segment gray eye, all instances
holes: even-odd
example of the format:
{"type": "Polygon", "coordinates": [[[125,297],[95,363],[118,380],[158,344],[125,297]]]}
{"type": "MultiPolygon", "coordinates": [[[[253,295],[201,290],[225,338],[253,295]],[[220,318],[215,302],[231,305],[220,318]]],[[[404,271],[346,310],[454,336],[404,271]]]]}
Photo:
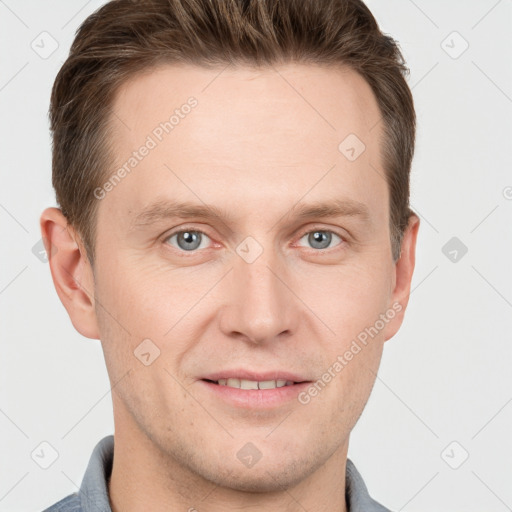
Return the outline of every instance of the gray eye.
{"type": "Polygon", "coordinates": [[[333,239],[333,235],[341,240],[341,238],[336,234],[330,231],[324,230],[316,230],[305,234],[302,238],[307,237],[307,243],[315,249],[325,249],[329,247],[333,239]]]}
{"type": "Polygon", "coordinates": [[[167,239],[170,241],[174,238],[176,238],[176,244],[171,244],[180,249],[186,251],[193,251],[200,248],[202,241],[203,243],[203,238],[208,236],[199,231],[185,230],[173,234],[167,239]]]}

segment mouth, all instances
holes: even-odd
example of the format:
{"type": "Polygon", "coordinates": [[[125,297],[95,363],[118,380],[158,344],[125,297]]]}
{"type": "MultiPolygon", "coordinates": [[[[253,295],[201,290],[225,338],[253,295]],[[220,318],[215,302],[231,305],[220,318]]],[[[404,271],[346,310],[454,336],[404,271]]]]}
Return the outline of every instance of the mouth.
{"type": "Polygon", "coordinates": [[[297,400],[297,395],[311,384],[312,380],[307,380],[300,375],[282,371],[274,371],[259,373],[243,370],[234,370],[211,374],[198,379],[205,391],[214,400],[227,404],[232,407],[254,410],[271,409],[284,406],[297,400]]]}
{"type": "Polygon", "coordinates": [[[236,378],[222,378],[217,380],[205,379],[201,379],[204,381],[221,386],[226,386],[232,388],[244,390],[268,390],[285,387],[286,386],[292,386],[296,384],[300,384],[308,381],[303,381],[297,382],[283,379],[269,380],[261,380],[261,381],[236,378]]]}

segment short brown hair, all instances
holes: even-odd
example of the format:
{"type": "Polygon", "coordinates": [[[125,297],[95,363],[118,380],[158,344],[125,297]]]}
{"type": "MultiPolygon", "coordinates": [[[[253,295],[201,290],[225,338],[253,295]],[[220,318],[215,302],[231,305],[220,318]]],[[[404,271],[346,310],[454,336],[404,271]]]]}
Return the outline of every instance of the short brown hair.
{"type": "Polygon", "coordinates": [[[416,121],[412,95],[405,78],[409,72],[397,43],[381,32],[375,19],[364,3],[357,0],[112,0],[88,17],[79,28],[67,59],[58,73],[53,87],[49,114],[53,139],[52,178],[58,204],[69,223],[80,236],[90,262],[94,264],[97,200],[93,191],[105,181],[110,163],[108,122],[115,91],[129,78],[158,64],[181,62],[212,67],[236,64],[252,66],[291,62],[345,65],[357,72],[369,83],[378,103],[383,123],[382,157],[390,195],[390,226],[393,257],[398,260],[403,234],[411,214],[409,206],[409,174],[414,151],[416,121]]]}

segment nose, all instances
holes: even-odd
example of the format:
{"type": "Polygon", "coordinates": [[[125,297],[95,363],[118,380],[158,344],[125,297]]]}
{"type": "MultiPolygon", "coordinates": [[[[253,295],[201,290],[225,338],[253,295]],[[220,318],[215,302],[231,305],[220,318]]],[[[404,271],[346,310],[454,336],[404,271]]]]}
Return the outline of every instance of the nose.
{"type": "Polygon", "coordinates": [[[290,279],[290,272],[286,268],[286,264],[269,250],[265,250],[255,261],[249,262],[235,253],[233,268],[225,282],[224,288],[226,296],[225,306],[221,312],[220,327],[224,334],[229,337],[237,337],[249,343],[256,344],[270,343],[287,338],[295,332],[300,316],[299,303],[288,283],[290,279]]]}

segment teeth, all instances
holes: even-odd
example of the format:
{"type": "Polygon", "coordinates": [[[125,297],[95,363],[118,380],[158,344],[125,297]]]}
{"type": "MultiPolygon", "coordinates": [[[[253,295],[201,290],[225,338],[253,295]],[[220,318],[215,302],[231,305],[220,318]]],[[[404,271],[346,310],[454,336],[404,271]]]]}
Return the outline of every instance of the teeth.
{"type": "Polygon", "coordinates": [[[268,389],[273,389],[291,385],[295,383],[292,381],[287,381],[283,379],[263,381],[253,381],[244,379],[231,378],[227,379],[219,379],[217,384],[230,387],[235,388],[247,390],[268,389]]]}
{"type": "Polygon", "coordinates": [[[258,389],[258,383],[257,381],[253,381],[242,379],[240,381],[240,389],[258,389]]]}
{"type": "Polygon", "coordinates": [[[258,382],[258,388],[261,389],[272,389],[276,388],[276,381],[272,380],[268,380],[270,381],[264,381],[258,382]]]}

